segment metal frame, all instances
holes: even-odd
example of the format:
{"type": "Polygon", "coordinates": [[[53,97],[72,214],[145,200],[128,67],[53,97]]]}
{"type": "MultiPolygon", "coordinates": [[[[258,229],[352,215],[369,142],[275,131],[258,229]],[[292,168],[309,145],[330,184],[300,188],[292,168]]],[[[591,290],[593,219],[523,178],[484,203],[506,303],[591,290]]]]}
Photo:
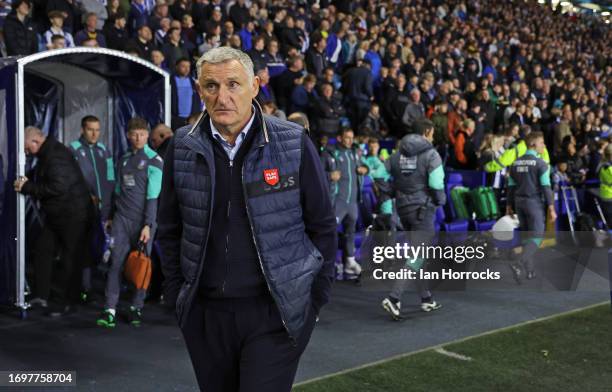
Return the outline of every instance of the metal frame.
{"type": "MultiPolygon", "coordinates": [[[[16,112],[17,135],[16,139],[17,163],[17,176],[25,176],[26,158],[24,148],[24,142],[25,114],[23,110],[25,106],[24,91],[25,68],[28,64],[50,58],[70,54],[87,53],[118,57],[141,65],[163,76],[164,80],[164,121],[169,127],[171,123],[171,107],[170,74],[164,70],[147,61],[120,51],[103,48],[76,47],[46,51],[23,57],[17,59],[16,95],[17,93],[16,112]]],[[[15,238],[17,245],[16,292],[16,301],[15,305],[21,309],[24,318],[29,305],[25,300],[25,197],[17,192],[17,238],[15,238]]]]}

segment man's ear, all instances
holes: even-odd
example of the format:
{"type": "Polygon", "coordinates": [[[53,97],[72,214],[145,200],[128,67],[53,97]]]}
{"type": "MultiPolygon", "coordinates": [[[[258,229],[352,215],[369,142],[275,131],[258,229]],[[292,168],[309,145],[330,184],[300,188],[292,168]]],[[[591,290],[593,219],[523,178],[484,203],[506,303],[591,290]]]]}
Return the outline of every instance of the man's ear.
{"type": "Polygon", "coordinates": [[[257,95],[258,95],[261,81],[259,77],[258,76],[254,76],[253,80],[252,89],[252,97],[254,100],[257,95]]]}
{"type": "Polygon", "coordinates": [[[197,93],[199,96],[201,101],[204,102],[203,91],[203,90],[201,86],[199,81],[195,82],[197,93]]]}

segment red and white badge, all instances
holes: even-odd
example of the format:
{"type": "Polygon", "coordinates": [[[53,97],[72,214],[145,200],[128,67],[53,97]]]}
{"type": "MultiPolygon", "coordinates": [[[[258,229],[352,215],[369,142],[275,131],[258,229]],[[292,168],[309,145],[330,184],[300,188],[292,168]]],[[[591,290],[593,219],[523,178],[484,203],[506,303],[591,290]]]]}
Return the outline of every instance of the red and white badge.
{"type": "Polygon", "coordinates": [[[265,169],[263,173],[264,173],[264,179],[267,184],[271,186],[275,186],[280,180],[279,171],[278,173],[278,168],[275,168],[271,169],[265,169]]]}

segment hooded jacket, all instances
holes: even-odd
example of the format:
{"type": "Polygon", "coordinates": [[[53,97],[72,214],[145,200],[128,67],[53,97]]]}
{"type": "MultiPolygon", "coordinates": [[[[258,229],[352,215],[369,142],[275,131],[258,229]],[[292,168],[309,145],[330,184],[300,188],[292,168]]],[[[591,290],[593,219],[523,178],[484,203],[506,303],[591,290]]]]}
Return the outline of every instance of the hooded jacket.
{"type": "Polygon", "coordinates": [[[444,189],[444,171],[441,157],[430,142],[421,135],[410,134],[403,137],[400,144],[400,151],[394,154],[386,161],[387,169],[391,175],[396,197],[397,209],[414,210],[422,207],[429,208],[434,208],[445,204],[446,200],[444,189]]]}

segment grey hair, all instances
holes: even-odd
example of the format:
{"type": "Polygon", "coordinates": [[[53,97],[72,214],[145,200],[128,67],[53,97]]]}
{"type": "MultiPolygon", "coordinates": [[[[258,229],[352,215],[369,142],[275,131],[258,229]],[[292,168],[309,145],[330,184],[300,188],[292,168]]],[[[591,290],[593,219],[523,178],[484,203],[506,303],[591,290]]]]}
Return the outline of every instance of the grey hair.
{"type": "Polygon", "coordinates": [[[34,126],[27,126],[24,130],[24,135],[27,137],[29,137],[33,135],[44,137],[44,134],[41,129],[38,128],[34,126]]]}
{"type": "Polygon", "coordinates": [[[250,57],[243,51],[226,46],[211,49],[201,56],[198,60],[196,64],[198,79],[199,80],[201,76],[201,69],[204,63],[218,64],[234,60],[238,61],[243,67],[247,73],[249,84],[253,84],[254,74],[254,65],[250,57]]]}

